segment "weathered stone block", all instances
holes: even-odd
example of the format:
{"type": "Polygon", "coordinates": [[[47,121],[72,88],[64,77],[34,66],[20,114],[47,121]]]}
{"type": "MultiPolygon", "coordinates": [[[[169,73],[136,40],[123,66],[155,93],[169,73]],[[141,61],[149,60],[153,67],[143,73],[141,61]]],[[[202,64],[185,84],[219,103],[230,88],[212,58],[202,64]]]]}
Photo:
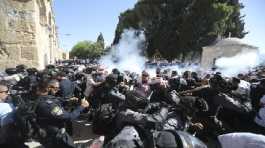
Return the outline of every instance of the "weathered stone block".
{"type": "Polygon", "coordinates": [[[33,66],[39,68],[44,67],[45,61],[54,61],[56,53],[58,52],[57,33],[51,28],[55,28],[55,20],[50,16],[53,16],[52,1],[46,0],[0,0],[0,41],[1,45],[0,50],[0,69],[8,67],[13,67],[17,64],[25,64],[29,66],[33,66]],[[45,18],[45,25],[40,24],[41,18],[45,18]],[[48,29],[47,24],[48,21],[50,25],[48,29]]]}
{"type": "Polygon", "coordinates": [[[34,57],[34,52],[36,52],[37,48],[38,47],[22,47],[21,50],[21,58],[23,59],[32,60],[36,59],[34,57]]]}
{"type": "Polygon", "coordinates": [[[14,60],[18,61],[20,58],[20,45],[18,44],[6,44],[6,48],[8,52],[8,59],[13,60],[14,60]]]}

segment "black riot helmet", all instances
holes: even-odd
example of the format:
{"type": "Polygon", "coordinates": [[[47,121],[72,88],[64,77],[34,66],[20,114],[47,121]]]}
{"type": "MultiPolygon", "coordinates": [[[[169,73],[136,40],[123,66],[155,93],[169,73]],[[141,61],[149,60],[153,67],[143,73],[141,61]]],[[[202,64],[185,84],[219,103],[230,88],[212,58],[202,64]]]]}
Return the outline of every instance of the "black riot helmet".
{"type": "Polygon", "coordinates": [[[17,74],[18,73],[16,68],[8,68],[4,71],[9,75],[17,74]]]}
{"type": "Polygon", "coordinates": [[[47,69],[55,69],[56,68],[55,65],[49,64],[51,65],[47,65],[46,68],[47,69]]]}
{"type": "Polygon", "coordinates": [[[118,75],[120,74],[120,72],[117,68],[113,68],[115,69],[112,69],[112,73],[118,75]]]}
{"type": "Polygon", "coordinates": [[[232,90],[234,90],[238,89],[240,83],[240,79],[235,77],[233,77],[231,83],[228,83],[231,85],[228,87],[232,90]]]}
{"type": "Polygon", "coordinates": [[[29,68],[25,70],[29,73],[27,74],[33,75],[37,74],[38,70],[35,68],[29,68]]]}
{"type": "Polygon", "coordinates": [[[108,103],[106,104],[102,104],[98,110],[97,109],[95,118],[93,118],[92,128],[93,132],[94,133],[98,135],[106,135],[112,133],[113,125],[116,125],[113,123],[116,115],[116,109],[114,108],[112,103],[108,103]]]}
{"type": "Polygon", "coordinates": [[[169,85],[172,90],[178,90],[180,87],[180,78],[178,77],[172,77],[174,78],[170,78],[168,81],[169,85]]]}
{"type": "Polygon", "coordinates": [[[215,89],[220,91],[225,90],[227,86],[227,82],[225,81],[221,75],[217,74],[215,74],[212,78],[211,77],[209,81],[210,87],[211,87],[215,89]]]}
{"type": "Polygon", "coordinates": [[[18,73],[22,72],[26,72],[25,71],[27,67],[26,65],[22,64],[18,65],[16,67],[18,73]]]}
{"type": "Polygon", "coordinates": [[[261,79],[259,81],[259,87],[261,88],[265,88],[265,78],[261,79]]]}
{"type": "Polygon", "coordinates": [[[117,78],[117,83],[119,83],[124,82],[125,78],[124,74],[122,73],[120,73],[117,78]]]}
{"type": "Polygon", "coordinates": [[[107,76],[105,82],[106,85],[105,86],[109,87],[107,88],[112,88],[116,86],[118,82],[118,75],[114,74],[111,74],[107,76]]]}

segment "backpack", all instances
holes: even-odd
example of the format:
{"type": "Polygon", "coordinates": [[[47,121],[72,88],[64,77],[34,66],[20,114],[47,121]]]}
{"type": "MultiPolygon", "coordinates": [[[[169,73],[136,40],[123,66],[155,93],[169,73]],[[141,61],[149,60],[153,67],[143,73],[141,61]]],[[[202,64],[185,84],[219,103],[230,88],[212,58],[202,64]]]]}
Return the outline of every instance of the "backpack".
{"type": "Polygon", "coordinates": [[[100,108],[96,111],[95,116],[93,120],[92,127],[93,132],[96,134],[101,135],[105,135],[111,132],[111,130],[113,130],[114,123],[113,121],[115,117],[115,112],[112,106],[112,104],[104,104],[100,106],[100,108]]]}
{"type": "Polygon", "coordinates": [[[19,129],[22,136],[25,140],[33,138],[36,136],[37,136],[39,129],[40,129],[37,123],[37,116],[35,112],[37,105],[39,101],[30,101],[26,102],[22,99],[20,97],[20,101],[16,101],[19,102],[16,106],[15,119],[15,123],[18,128],[19,129]]]}

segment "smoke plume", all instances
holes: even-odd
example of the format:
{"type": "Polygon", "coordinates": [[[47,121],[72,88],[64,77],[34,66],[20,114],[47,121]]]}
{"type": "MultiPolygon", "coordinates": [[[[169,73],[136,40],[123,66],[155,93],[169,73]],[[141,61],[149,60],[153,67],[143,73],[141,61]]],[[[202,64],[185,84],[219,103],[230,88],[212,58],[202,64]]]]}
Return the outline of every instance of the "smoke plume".
{"type": "MultiPolygon", "coordinates": [[[[113,68],[117,68],[122,71],[126,71],[125,70],[138,73],[138,74],[145,70],[149,72],[151,76],[155,76],[155,68],[150,68],[146,69],[145,64],[147,60],[142,53],[144,46],[145,41],[145,37],[144,32],[131,29],[127,29],[122,33],[120,41],[117,45],[112,46],[111,52],[100,60],[100,64],[105,65],[110,72],[113,68]]],[[[264,63],[264,52],[257,52],[243,52],[238,54],[233,57],[223,57],[216,60],[216,65],[218,69],[223,75],[228,76],[234,76],[240,73],[246,73],[253,68],[257,67],[262,63],[264,63]]],[[[170,66],[166,66],[162,69],[169,69],[178,71],[179,74],[187,70],[194,71],[200,71],[200,67],[198,65],[188,64],[173,64],[170,66]]]]}
{"type": "MultiPolygon", "coordinates": [[[[127,29],[122,33],[120,41],[117,45],[112,46],[111,51],[108,55],[105,56],[99,61],[101,65],[104,65],[110,72],[113,68],[117,68],[122,71],[126,71],[125,70],[138,73],[139,74],[144,70],[146,70],[150,75],[151,76],[155,76],[156,67],[146,67],[145,64],[148,59],[146,59],[142,53],[144,46],[145,41],[145,37],[144,32],[131,29],[127,29]]],[[[164,66],[160,68],[163,70],[164,69],[168,69],[175,70],[180,74],[185,71],[187,70],[194,71],[198,70],[199,66],[198,65],[190,64],[168,64],[168,66],[164,66]]]]}
{"type": "Polygon", "coordinates": [[[263,56],[264,55],[259,52],[258,52],[252,51],[254,52],[243,52],[238,54],[233,57],[223,57],[216,60],[216,65],[218,69],[216,69],[226,76],[235,76],[240,73],[246,73],[250,71],[252,69],[260,65],[264,62],[263,56]]]}
{"type": "Polygon", "coordinates": [[[124,30],[124,31],[121,36],[120,42],[116,45],[112,46],[111,53],[105,56],[100,60],[100,64],[106,66],[108,70],[110,70],[114,68],[118,68],[119,70],[124,71],[126,70],[135,72],[140,73],[144,68],[145,60],[146,62],[145,57],[141,54],[142,50],[145,40],[145,36],[143,32],[136,31],[132,29],[127,29],[129,30],[124,30]]]}
{"type": "MultiPolygon", "coordinates": [[[[117,68],[122,71],[126,71],[125,70],[138,73],[139,74],[144,70],[148,71],[151,76],[155,76],[155,67],[146,69],[145,64],[147,60],[142,53],[144,46],[145,41],[145,37],[144,32],[131,29],[127,29],[122,33],[120,41],[117,45],[112,46],[111,52],[100,60],[100,64],[105,65],[110,72],[113,68],[117,68]]],[[[264,52],[259,52],[253,51],[255,52],[243,52],[238,54],[233,57],[222,57],[216,60],[217,71],[220,71],[223,75],[228,76],[235,76],[239,73],[246,73],[252,69],[264,63],[264,52]]],[[[187,70],[194,71],[200,71],[200,67],[198,65],[190,64],[170,64],[172,65],[163,67],[163,69],[169,69],[178,71],[179,74],[187,70]]]]}

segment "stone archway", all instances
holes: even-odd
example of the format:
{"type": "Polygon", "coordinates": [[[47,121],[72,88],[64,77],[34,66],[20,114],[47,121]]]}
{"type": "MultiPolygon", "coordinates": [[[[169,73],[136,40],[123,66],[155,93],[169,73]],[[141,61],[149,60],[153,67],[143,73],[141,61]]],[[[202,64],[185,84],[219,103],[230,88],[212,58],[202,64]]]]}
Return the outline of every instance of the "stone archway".
{"type": "Polygon", "coordinates": [[[39,7],[39,14],[40,20],[40,24],[43,25],[47,24],[47,12],[45,4],[45,0],[37,0],[37,3],[39,7]]]}

